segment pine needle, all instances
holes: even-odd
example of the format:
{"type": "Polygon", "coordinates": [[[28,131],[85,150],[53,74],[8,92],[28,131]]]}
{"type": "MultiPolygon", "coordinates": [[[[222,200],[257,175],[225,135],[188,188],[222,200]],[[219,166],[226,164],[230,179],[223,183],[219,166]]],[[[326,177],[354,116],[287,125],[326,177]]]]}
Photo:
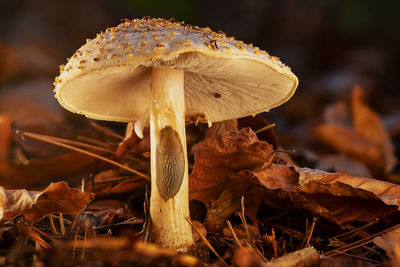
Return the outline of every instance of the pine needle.
{"type": "Polygon", "coordinates": [[[142,173],[122,164],[108,158],[102,156],[83,149],[79,148],[54,140],[50,137],[43,135],[26,132],[25,132],[18,130],[15,133],[23,137],[27,137],[45,142],[60,146],[74,151],[94,157],[114,165],[126,170],[127,170],[150,181],[150,177],[147,175],[142,173]]]}
{"type": "Polygon", "coordinates": [[[199,229],[198,230],[187,216],[185,219],[187,219],[186,220],[198,234],[203,241],[207,246],[218,258],[225,266],[229,266],[224,260],[216,251],[209,242],[202,234],[199,229]]]}

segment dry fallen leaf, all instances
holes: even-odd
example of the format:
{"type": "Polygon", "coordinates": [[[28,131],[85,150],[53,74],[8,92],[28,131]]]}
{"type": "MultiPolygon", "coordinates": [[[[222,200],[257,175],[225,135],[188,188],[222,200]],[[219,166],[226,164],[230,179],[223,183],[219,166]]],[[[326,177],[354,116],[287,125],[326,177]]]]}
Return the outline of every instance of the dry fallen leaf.
{"type": "Polygon", "coordinates": [[[14,188],[23,187],[28,189],[44,185],[52,181],[61,180],[54,177],[63,177],[63,179],[68,178],[68,182],[76,182],[81,180],[82,176],[86,176],[92,171],[96,171],[104,167],[105,164],[92,157],[76,152],[67,152],[67,153],[45,159],[34,159],[30,160],[24,164],[15,164],[7,161],[5,164],[0,164],[0,183],[4,186],[14,188]],[[78,175],[79,173],[79,177],[74,177],[78,175]]]}
{"type": "Polygon", "coordinates": [[[120,157],[128,153],[131,153],[139,155],[150,151],[150,128],[146,126],[143,130],[143,139],[141,139],[137,136],[135,132],[133,123],[128,123],[127,125],[126,132],[124,140],[120,143],[116,151],[118,157],[120,157]]]}
{"type": "MultiPolygon", "coordinates": [[[[317,126],[314,130],[314,134],[320,141],[338,151],[349,155],[366,163],[372,168],[384,173],[389,173],[394,167],[397,161],[394,152],[394,148],[389,135],[386,130],[378,114],[370,109],[363,101],[363,94],[362,89],[356,86],[352,92],[352,111],[354,128],[348,126],[343,124],[338,124],[338,121],[343,123],[344,119],[333,119],[324,124],[317,126]]],[[[330,115],[325,117],[331,118],[336,116],[330,115]]],[[[342,108],[336,108],[342,113],[342,108]]],[[[343,118],[343,115],[338,116],[343,118]]]]}
{"type": "Polygon", "coordinates": [[[400,254],[398,255],[395,253],[399,253],[395,250],[400,246],[400,228],[395,230],[381,236],[374,238],[373,242],[378,246],[385,250],[387,255],[393,260],[396,260],[396,257],[400,256],[400,254]]]}
{"type": "Polygon", "coordinates": [[[275,203],[279,200],[286,204],[289,202],[293,206],[304,208],[327,219],[340,225],[356,220],[369,222],[377,218],[383,218],[399,210],[400,208],[400,186],[383,181],[362,177],[358,177],[337,173],[330,173],[319,170],[290,166],[283,164],[273,164],[258,171],[242,171],[236,174],[232,175],[232,179],[241,182],[253,183],[261,185],[268,189],[268,199],[275,198],[275,203]]]}
{"type": "Polygon", "coordinates": [[[353,122],[356,132],[365,139],[373,143],[378,145],[381,150],[381,154],[383,158],[381,161],[383,163],[381,167],[385,173],[389,173],[393,169],[397,162],[397,160],[394,154],[394,147],[389,135],[381,119],[378,114],[370,109],[363,101],[363,92],[360,87],[356,86],[352,92],[352,110],[353,122]]]}
{"type": "Polygon", "coordinates": [[[227,132],[234,131],[238,131],[238,120],[236,119],[231,119],[233,120],[229,120],[218,122],[213,123],[211,127],[207,128],[206,131],[204,138],[205,139],[218,135],[223,134],[227,132]]]}
{"type": "Polygon", "coordinates": [[[208,219],[221,221],[228,215],[215,209],[215,203],[222,205],[232,213],[237,207],[237,199],[245,195],[247,209],[256,208],[261,201],[265,201],[269,204],[284,207],[296,207],[306,209],[340,225],[356,220],[369,222],[377,218],[383,218],[398,211],[400,204],[400,186],[390,183],[368,178],[335,173],[330,173],[319,170],[297,167],[285,164],[270,163],[270,156],[273,152],[272,146],[263,141],[259,141],[253,132],[247,128],[239,132],[231,132],[210,138],[198,144],[193,148],[195,156],[195,166],[190,178],[191,198],[202,201],[209,209],[208,219]]]}
{"type": "Polygon", "coordinates": [[[215,230],[220,225],[225,222],[226,218],[233,214],[240,205],[240,198],[234,195],[234,192],[232,192],[232,189],[227,189],[221,193],[218,199],[214,200],[210,200],[210,206],[207,210],[207,228],[215,230]]]}
{"type": "Polygon", "coordinates": [[[88,219],[90,220],[90,225],[97,227],[103,225],[108,225],[118,218],[123,216],[124,212],[124,203],[120,201],[111,199],[105,200],[96,200],[88,204],[84,211],[80,215],[80,220],[84,226],[84,222],[88,219]]]}
{"type": "Polygon", "coordinates": [[[0,114],[0,164],[8,158],[9,149],[11,142],[11,128],[12,120],[10,116],[6,114],[0,114]]]}
{"type": "Polygon", "coordinates": [[[271,123],[270,123],[261,116],[260,115],[256,115],[254,116],[249,116],[241,118],[238,119],[238,128],[239,130],[243,128],[249,127],[258,134],[257,135],[257,136],[259,140],[265,141],[273,146],[274,149],[277,149],[279,147],[278,138],[274,130],[274,127],[269,128],[265,130],[262,130],[266,127],[271,125],[271,123]]]}
{"type": "Polygon", "coordinates": [[[338,155],[336,154],[330,154],[328,155],[320,156],[317,161],[315,168],[318,169],[333,172],[337,172],[357,176],[372,178],[373,176],[367,166],[362,162],[343,154],[338,155]]]}
{"type": "Polygon", "coordinates": [[[228,188],[231,181],[229,178],[230,175],[241,170],[252,169],[260,166],[268,160],[273,151],[272,145],[265,142],[259,142],[256,135],[250,128],[245,128],[238,132],[228,132],[223,135],[218,135],[207,139],[192,147],[195,159],[195,164],[189,179],[190,187],[190,198],[199,200],[209,206],[209,201],[213,199],[217,199],[224,190],[228,188]]]}
{"type": "Polygon", "coordinates": [[[149,182],[141,177],[133,176],[122,176],[124,170],[120,169],[111,169],[109,170],[103,171],[97,174],[94,178],[89,181],[85,183],[84,190],[86,192],[92,192],[96,194],[96,197],[104,197],[112,195],[117,195],[131,193],[143,187],[149,182]]]}
{"type": "Polygon", "coordinates": [[[65,182],[51,183],[44,191],[28,191],[24,189],[18,190],[8,190],[1,187],[0,190],[0,200],[1,204],[0,211],[0,219],[2,221],[11,219],[18,215],[23,213],[27,219],[33,222],[37,222],[47,215],[54,213],[76,214],[85,208],[88,203],[93,199],[94,195],[90,193],[85,193],[78,189],[70,188],[65,182]]]}

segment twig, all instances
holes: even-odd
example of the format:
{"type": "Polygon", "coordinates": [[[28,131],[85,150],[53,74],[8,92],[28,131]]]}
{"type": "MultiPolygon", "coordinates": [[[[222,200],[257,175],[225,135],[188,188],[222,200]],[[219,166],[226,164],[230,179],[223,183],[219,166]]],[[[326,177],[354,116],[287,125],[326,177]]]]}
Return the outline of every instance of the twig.
{"type": "Polygon", "coordinates": [[[244,196],[242,196],[241,201],[241,207],[242,211],[237,213],[242,222],[245,232],[245,233],[250,245],[254,250],[260,257],[264,262],[267,262],[267,260],[264,256],[258,249],[255,244],[255,243],[252,238],[249,231],[246,219],[245,218],[245,209],[244,200],[244,196]]]}
{"type": "Polygon", "coordinates": [[[105,134],[118,139],[123,140],[124,138],[124,137],[112,131],[107,128],[100,125],[94,122],[91,123],[92,127],[93,127],[99,131],[104,133],[105,134]]]}
{"type": "Polygon", "coordinates": [[[255,131],[255,133],[259,133],[267,130],[272,128],[276,126],[276,123],[271,123],[273,124],[270,124],[266,126],[255,131]]]}
{"type": "Polygon", "coordinates": [[[58,235],[58,232],[55,226],[54,221],[51,213],[48,217],[49,217],[50,225],[55,235],[58,235]]]}
{"type": "Polygon", "coordinates": [[[310,266],[315,263],[320,259],[320,256],[316,250],[312,247],[309,247],[287,254],[284,256],[274,259],[269,262],[268,261],[265,265],[266,267],[285,266],[310,266]]]}
{"type": "Polygon", "coordinates": [[[377,219],[371,222],[360,227],[344,233],[337,235],[331,238],[334,239],[338,239],[342,238],[344,239],[342,241],[348,240],[349,239],[353,237],[360,232],[365,230],[371,226],[375,224],[379,221],[378,217],[377,219]],[[350,235],[350,237],[346,238],[343,238],[343,237],[347,236],[350,235]]]}
{"type": "Polygon", "coordinates": [[[216,251],[208,241],[202,234],[194,225],[188,217],[185,217],[186,220],[198,234],[203,241],[208,247],[218,258],[225,266],[229,266],[224,260],[216,251]]]}
{"type": "Polygon", "coordinates": [[[308,247],[313,233],[317,219],[316,217],[313,217],[313,221],[311,227],[308,232],[307,240],[305,246],[306,247],[308,247]]]}
{"type": "Polygon", "coordinates": [[[375,237],[383,235],[393,231],[399,228],[400,228],[400,224],[398,224],[378,233],[371,235],[370,236],[354,242],[343,246],[338,248],[334,250],[332,250],[326,253],[324,253],[324,256],[332,256],[336,254],[340,254],[347,251],[354,249],[372,242],[375,237]]]}
{"type": "Polygon", "coordinates": [[[228,226],[232,233],[234,239],[239,247],[243,247],[242,246],[232,226],[229,220],[226,221],[226,222],[228,226]]]}
{"type": "Polygon", "coordinates": [[[246,235],[248,239],[251,243],[254,243],[251,236],[248,228],[246,219],[245,218],[245,211],[244,200],[244,196],[242,196],[241,201],[241,208],[242,210],[241,214],[240,212],[238,213],[243,225],[246,235]]]}
{"type": "Polygon", "coordinates": [[[147,175],[133,169],[117,162],[108,158],[99,155],[86,150],[82,149],[72,146],[50,139],[45,136],[44,136],[37,134],[25,132],[18,130],[16,132],[19,136],[28,137],[38,140],[56,145],[84,154],[94,157],[112,164],[121,168],[129,171],[150,181],[150,177],[147,175]]]}
{"type": "Polygon", "coordinates": [[[63,214],[61,213],[59,213],[59,221],[62,235],[65,236],[66,234],[66,230],[65,228],[63,214]]]}

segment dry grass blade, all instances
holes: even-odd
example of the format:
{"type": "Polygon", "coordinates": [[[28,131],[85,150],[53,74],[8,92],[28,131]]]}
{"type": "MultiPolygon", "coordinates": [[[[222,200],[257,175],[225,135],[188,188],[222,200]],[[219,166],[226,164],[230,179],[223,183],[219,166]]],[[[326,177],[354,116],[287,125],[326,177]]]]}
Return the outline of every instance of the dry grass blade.
{"type": "Polygon", "coordinates": [[[272,128],[276,126],[276,123],[272,123],[272,124],[266,126],[262,128],[255,131],[255,133],[259,133],[272,128]]]}
{"type": "Polygon", "coordinates": [[[133,169],[117,162],[108,158],[99,155],[86,150],[82,149],[53,140],[50,138],[37,134],[25,132],[19,130],[15,133],[23,137],[27,137],[38,140],[56,145],[75,151],[94,157],[107,162],[114,165],[131,172],[148,180],[151,178],[147,175],[133,169]]]}
{"type": "Polygon", "coordinates": [[[228,226],[232,233],[233,237],[235,241],[239,247],[243,247],[242,246],[232,226],[229,220],[226,221],[226,222],[228,226]]]}
{"type": "Polygon", "coordinates": [[[308,246],[310,243],[311,238],[314,231],[315,223],[317,222],[317,218],[315,217],[314,216],[313,221],[309,229],[308,226],[308,219],[307,222],[307,230],[306,235],[303,240],[303,241],[300,246],[302,247],[304,244],[305,242],[305,246],[303,247],[308,247],[308,246]]]}
{"type": "Polygon", "coordinates": [[[241,201],[241,207],[242,211],[237,213],[241,220],[245,231],[246,236],[251,246],[261,258],[264,262],[267,262],[267,260],[264,256],[257,248],[254,241],[251,236],[248,227],[247,222],[245,216],[245,209],[244,200],[244,196],[242,196],[241,201]]]}
{"type": "Polygon", "coordinates": [[[59,215],[59,221],[62,235],[65,236],[66,234],[66,230],[65,228],[63,215],[61,212],[59,215]]]}
{"type": "Polygon", "coordinates": [[[225,266],[229,266],[224,260],[216,251],[208,241],[202,234],[200,230],[196,228],[189,218],[185,218],[186,220],[198,234],[203,241],[207,246],[218,258],[225,266]]]}
{"type": "Polygon", "coordinates": [[[308,247],[313,233],[317,219],[316,217],[313,217],[313,221],[311,226],[308,232],[307,240],[305,246],[306,247],[308,247]]]}
{"type": "Polygon", "coordinates": [[[52,228],[54,234],[57,235],[58,235],[58,232],[55,226],[54,221],[51,213],[50,215],[48,215],[49,220],[51,228],[52,228]]]}

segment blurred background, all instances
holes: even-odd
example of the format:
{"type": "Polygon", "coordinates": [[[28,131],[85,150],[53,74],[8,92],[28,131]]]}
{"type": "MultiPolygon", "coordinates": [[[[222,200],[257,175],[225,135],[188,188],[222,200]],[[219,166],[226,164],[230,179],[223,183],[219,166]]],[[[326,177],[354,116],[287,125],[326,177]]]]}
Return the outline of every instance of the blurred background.
{"type": "MultiPolygon", "coordinates": [[[[318,122],[325,106],[339,100],[348,101],[351,89],[356,84],[365,89],[368,103],[380,114],[388,127],[400,118],[399,64],[400,60],[400,0],[377,1],[363,0],[324,1],[308,0],[291,1],[271,0],[241,0],[231,1],[191,0],[114,0],[61,1],[47,0],[2,0],[0,4],[0,114],[8,114],[12,119],[14,128],[58,136],[71,137],[73,128],[84,132],[85,119],[63,110],[54,99],[52,91],[54,78],[59,72],[58,66],[66,63],[66,58],[71,56],[88,38],[93,38],[99,32],[120,23],[122,18],[140,18],[144,16],[173,18],[187,23],[222,31],[247,43],[253,43],[286,63],[299,78],[300,84],[294,97],[288,103],[262,116],[277,124],[276,133],[285,147],[297,147],[312,140],[309,129],[318,122]]],[[[29,151],[34,151],[36,156],[41,155],[31,142],[30,147],[25,143],[25,152],[29,157],[29,151]]],[[[399,128],[391,134],[399,148],[399,128]]],[[[117,131],[123,132],[123,125],[113,124],[117,131]]],[[[51,154],[48,150],[43,156],[51,154]]],[[[47,147],[38,143],[41,148],[47,147]]]]}

